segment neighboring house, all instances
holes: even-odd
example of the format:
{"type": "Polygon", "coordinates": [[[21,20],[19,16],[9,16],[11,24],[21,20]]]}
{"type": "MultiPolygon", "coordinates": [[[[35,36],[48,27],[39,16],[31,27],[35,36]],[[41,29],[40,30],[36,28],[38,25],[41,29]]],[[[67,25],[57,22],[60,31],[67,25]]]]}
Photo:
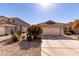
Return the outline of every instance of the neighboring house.
{"type": "Polygon", "coordinates": [[[30,24],[27,23],[18,18],[9,18],[11,23],[12,21],[15,26],[16,24],[16,29],[19,30],[23,31],[21,32],[26,32],[28,27],[30,24]]]}
{"type": "Polygon", "coordinates": [[[10,18],[2,16],[0,16],[0,35],[12,34],[11,33],[11,31],[16,29],[17,30],[21,30],[23,32],[27,32],[27,28],[29,25],[29,24],[25,22],[18,18],[10,18]]]}
{"type": "Polygon", "coordinates": [[[41,35],[63,35],[63,29],[65,25],[66,24],[54,22],[50,20],[49,21],[38,24],[43,30],[43,34],[41,35]]]}

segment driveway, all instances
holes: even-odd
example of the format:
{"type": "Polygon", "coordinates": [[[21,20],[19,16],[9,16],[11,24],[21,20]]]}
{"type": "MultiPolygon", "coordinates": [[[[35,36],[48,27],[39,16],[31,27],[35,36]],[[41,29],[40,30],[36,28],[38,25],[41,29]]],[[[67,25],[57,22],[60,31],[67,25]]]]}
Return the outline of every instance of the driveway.
{"type": "Polygon", "coordinates": [[[8,36],[0,36],[0,41],[1,41],[5,40],[10,39],[11,35],[6,35],[8,36]]]}
{"type": "Polygon", "coordinates": [[[77,40],[63,36],[57,36],[59,37],[54,36],[48,37],[47,36],[45,37],[47,38],[43,37],[41,47],[41,55],[44,56],[79,56],[79,40],[77,40]]]}

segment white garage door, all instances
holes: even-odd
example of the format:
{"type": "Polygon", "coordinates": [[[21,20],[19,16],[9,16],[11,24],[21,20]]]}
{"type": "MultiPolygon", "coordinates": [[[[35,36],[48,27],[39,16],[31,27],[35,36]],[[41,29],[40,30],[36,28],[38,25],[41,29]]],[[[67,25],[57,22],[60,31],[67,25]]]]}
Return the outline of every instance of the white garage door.
{"type": "Polygon", "coordinates": [[[58,27],[56,28],[44,28],[43,31],[43,35],[61,35],[60,28],[58,27]]]}
{"type": "Polygon", "coordinates": [[[5,27],[0,27],[0,35],[5,35],[5,27]]]}

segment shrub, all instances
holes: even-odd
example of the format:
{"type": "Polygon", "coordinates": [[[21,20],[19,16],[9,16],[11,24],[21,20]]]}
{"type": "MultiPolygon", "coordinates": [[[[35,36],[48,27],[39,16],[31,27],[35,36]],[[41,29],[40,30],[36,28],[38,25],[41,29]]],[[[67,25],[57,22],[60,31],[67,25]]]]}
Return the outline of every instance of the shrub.
{"type": "Polygon", "coordinates": [[[65,35],[72,35],[72,33],[70,32],[64,32],[65,35]]]}
{"type": "Polygon", "coordinates": [[[30,41],[32,40],[39,39],[39,36],[40,38],[43,31],[42,28],[37,25],[31,25],[29,28],[28,26],[27,33],[28,31],[27,36],[27,40],[31,40],[30,41]]]}
{"type": "Polygon", "coordinates": [[[25,39],[25,35],[22,35],[21,38],[24,39],[25,39]]]}
{"type": "Polygon", "coordinates": [[[19,38],[17,34],[13,34],[13,37],[12,38],[14,42],[18,42],[19,40],[19,38]]]}
{"type": "Polygon", "coordinates": [[[20,36],[21,35],[21,31],[19,30],[17,30],[17,34],[20,36]]]}
{"type": "Polygon", "coordinates": [[[15,31],[11,30],[11,34],[15,33],[13,32],[15,31]]]}
{"type": "Polygon", "coordinates": [[[75,34],[75,33],[71,27],[64,27],[64,34],[66,35],[70,35],[75,34]]]}
{"type": "Polygon", "coordinates": [[[79,36],[77,36],[78,41],[79,40],[79,36]]]}
{"type": "Polygon", "coordinates": [[[16,30],[12,31],[11,35],[12,33],[12,38],[14,42],[18,42],[20,38],[21,33],[18,33],[21,31],[14,31],[16,30]]]}

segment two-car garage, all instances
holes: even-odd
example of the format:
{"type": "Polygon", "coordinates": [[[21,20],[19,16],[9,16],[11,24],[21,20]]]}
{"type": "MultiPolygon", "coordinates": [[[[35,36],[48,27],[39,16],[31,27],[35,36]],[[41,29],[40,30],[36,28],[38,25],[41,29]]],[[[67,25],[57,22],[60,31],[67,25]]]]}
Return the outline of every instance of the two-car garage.
{"type": "Polygon", "coordinates": [[[59,25],[53,24],[52,25],[48,24],[43,24],[45,25],[40,25],[43,30],[43,34],[41,35],[63,35],[63,27],[59,25]]]}

